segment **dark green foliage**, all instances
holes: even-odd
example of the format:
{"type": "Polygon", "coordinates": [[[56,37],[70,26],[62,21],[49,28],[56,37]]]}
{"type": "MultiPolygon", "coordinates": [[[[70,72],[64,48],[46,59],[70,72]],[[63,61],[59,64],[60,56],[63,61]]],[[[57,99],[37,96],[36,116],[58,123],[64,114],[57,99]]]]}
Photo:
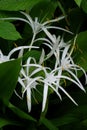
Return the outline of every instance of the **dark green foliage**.
{"type": "MultiPolygon", "coordinates": [[[[43,114],[41,111],[41,104],[36,103],[39,101],[39,103],[40,103],[42,96],[36,96],[38,97],[37,102],[33,101],[33,108],[31,112],[32,113],[28,113],[26,107],[26,101],[22,100],[17,97],[15,99],[14,89],[18,89],[16,87],[20,85],[17,83],[19,74],[21,67],[21,58],[3,63],[0,64],[0,130],[15,130],[19,129],[28,130],[80,130],[86,130],[87,128],[87,94],[85,94],[74,85],[72,84],[71,84],[65,88],[71,95],[79,105],[78,107],[74,105],[73,104],[66,96],[61,93],[63,96],[63,100],[61,103],[59,100],[54,94],[50,95],[49,99],[48,100],[48,106],[47,110],[43,114]],[[19,103],[15,103],[18,99],[19,103]]],[[[62,15],[66,15],[67,17],[63,20],[57,23],[53,24],[58,26],[63,27],[73,32],[73,36],[67,33],[62,33],[59,31],[54,32],[54,30],[50,30],[55,34],[60,35],[64,37],[65,41],[72,39],[71,45],[74,40],[74,39],[77,34],[77,37],[73,57],[77,64],[80,65],[87,71],[87,15],[87,0],[0,0],[0,18],[11,17],[25,17],[18,11],[24,11],[28,13],[32,16],[32,18],[38,17],[39,21],[43,22],[52,18],[54,18],[58,17],[62,15]]],[[[0,24],[0,49],[4,52],[2,53],[7,54],[10,50],[16,46],[25,45],[29,45],[31,40],[32,34],[31,30],[26,23],[18,21],[11,20],[3,21],[1,19],[0,24]]],[[[38,63],[40,57],[41,51],[40,49],[37,50],[32,50],[31,53],[26,53],[23,58],[24,62],[26,60],[28,56],[35,56],[35,57],[38,63]]],[[[80,71],[78,75],[84,85],[84,86],[87,91],[87,86],[85,86],[85,81],[84,77],[80,71]]],[[[39,44],[41,47],[41,43],[36,43],[34,44],[39,44]]],[[[45,35],[42,33],[38,35],[45,35]]],[[[50,59],[50,63],[52,62],[50,59]]]]}

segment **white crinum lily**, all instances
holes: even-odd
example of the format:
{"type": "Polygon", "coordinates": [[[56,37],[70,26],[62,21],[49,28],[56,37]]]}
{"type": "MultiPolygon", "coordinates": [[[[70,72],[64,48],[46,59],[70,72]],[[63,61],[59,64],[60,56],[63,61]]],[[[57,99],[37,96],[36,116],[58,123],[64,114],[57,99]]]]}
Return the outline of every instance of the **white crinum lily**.
{"type": "Polygon", "coordinates": [[[32,96],[31,91],[32,89],[36,89],[37,91],[36,87],[38,83],[39,84],[40,83],[43,87],[43,95],[42,108],[42,112],[43,112],[46,106],[47,97],[48,93],[48,89],[49,87],[58,95],[60,99],[62,99],[61,96],[56,89],[56,87],[54,87],[55,84],[57,80],[57,76],[55,76],[55,70],[51,71],[51,69],[47,67],[44,67],[36,63],[35,59],[34,58],[32,59],[33,58],[28,58],[27,63],[24,65],[22,66],[26,68],[24,69],[22,68],[20,75],[22,77],[19,77],[19,82],[23,88],[24,89],[22,95],[23,98],[25,91],[27,95],[27,103],[29,113],[31,110],[31,94],[32,96]],[[38,72],[42,71],[44,72],[44,77],[40,75],[34,77],[34,75],[38,73],[38,72]],[[31,67],[35,67],[34,71],[33,71],[30,73],[29,74],[30,70],[31,67]],[[35,63],[30,63],[31,60],[35,61],[33,62],[35,63]],[[50,71],[50,73],[46,72],[49,71],[50,71]]]}
{"type": "Polygon", "coordinates": [[[9,55],[4,55],[0,49],[0,63],[1,63],[12,60],[14,59],[10,57],[14,54],[12,53],[15,53],[16,51],[20,51],[19,54],[21,51],[22,50],[30,48],[39,48],[35,46],[30,47],[32,46],[19,46],[21,47],[17,47],[11,50],[8,54],[9,55]]]}
{"type": "MultiPolygon", "coordinates": [[[[52,70],[49,72],[45,71],[45,79],[44,77],[42,81],[41,79],[42,83],[44,83],[43,96],[42,108],[42,112],[45,110],[47,99],[49,86],[52,90],[53,91],[57,94],[61,101],[62,99],[62,98],[58,90],[59,89],[64,92],[76,106],[77,104],[74,100],[66,91],[60,84],[60,79],[63,78],[65,78],[57,74],[58,68],[57,68],[53,70],[52,70]],[[58,89],[56,89],[57,87],[58,89]]],[[[71,81],[74,82],[74,80],[71,81]]]]}
{"type": "MultiPolygon", "coordinates": [[[[70,41],[66,43],[64,42],[63,37],[61,38],[60,36],[56,37],[57,36],[53,34],[53,35],[48,31],[47,30],[48,36],[48,38],[39,38],[35,40],[38,41],[43,41],[43,43],[41,44],[43,44],[50,48],[51,51],[45,56],[47,57],[44,57],[44,61],[48,59],[53,55],[55,56],[56,60],[55,68],[59,65],[60,59],[60,53],[67,45],[67,43],[68,45],[70,41]]],[[[43,54],[45,54],[44,52],[43,54]]]]}
{"type": "Polygon", "coordinates": [[[69,56],[69,53],[70,45],[67,45],[64,49],[62,53],[62,55],[60,61],[60,65],[58,71],[60,77],[70,81],[76,84],[79,88],[85,92],[85,90],[77,75],[77,71],[80,70],[84,73],[86,80],[86,84],[87,82],[87,78],[85,70],[81,67],[75,64],[71,56],[70,54],[69,56]],[[66,75],[63,75],[63,72],[67,72],[72,76],[70,77],[66,75]]]}
{"type": "MultiPolygon", "coordinates": [[[[45,22],[41,23],[39,22],[38,17],[35,17],[35,20],[32,19],[30,15],[24,12],[20,11],[20,13],[24,15],[26,18],[16,17],[2,18],[0,18],[0,20],[18,20],[28,23],[26,24],[30,24],[29,25],[32,29],[33,35],[30,45],[31,47],[33,44],[36,36],[39,32],[43,31],[47,34],[45,35],[49,35],[47,33],[47,29],[57,29],[73,34],[71,32],[67,30],[60,27],[52,26],[48,25],[51,23],[59,21],[65,18],[65,16],[61,16],[55,19],[49,20],[45,22]]],[[[30,48],[29,50],[31,50],[30,48]]]]}
{"type": "Polygon", "coordinates": [[[36,87],[38,83],[38,80],[39,82],[42,77],[40,76],[35,76],[34,78],[34,75],[41,71],[43,67],[37,64],[36,65],[36,60],[34,58],[30,57],[27,59],[27,63],[24,65],[23,66],[22,70],[21,68],[20,76],[18,80],[18,81],[21,85],[23,90],[22,93],[22,99],[24,96],[25,91],[27,95],[27,103],[29,113],[31,110],[31,98],[32,92],[31,94],[32,89],[38,90],[36,88],[36,87]],[[36,68],[31,72],[31,68],[34,67],[36,68]],[[32,60],[34,63],[31,63],[32,60]]]}
{"type": "Polygon", "coordinates": [[[58,91],[55,89],[55,85],[57,84],[55,84],[57,80],[57,76],[55,76],[55,70],[52,71],[48,73],[49,72],[45,71],[45,78],[41,81],[44,83],[43,96],[42,109],[42,113],[45,109],[47,100],[48,90],[49,87],[56,93],[61,100],[62,100],[62,98],[58,91]]]}

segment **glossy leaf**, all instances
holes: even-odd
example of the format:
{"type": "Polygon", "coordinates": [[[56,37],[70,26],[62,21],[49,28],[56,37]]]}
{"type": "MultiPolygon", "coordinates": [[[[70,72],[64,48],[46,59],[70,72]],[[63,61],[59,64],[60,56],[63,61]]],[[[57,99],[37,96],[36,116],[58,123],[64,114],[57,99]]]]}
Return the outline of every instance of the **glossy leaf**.
{"type": "Polygon", "coordinates": [[[0,10],[14,11],[16,11],[21,10],[30,9],[39,2],[43,0],[0,0],[0,10]]]}
{"type": "Polygon", "coordinates": [[[4,101],[8,101],[12,95],[12,94],[14,90],[15,89],[19,74],[20,68],[21,68],[20,65],[21,60],[19,59],[15,60],[14,60],[7,62],[1,63],[0,66],[0,100],[4,101]]]}
{"type": "Polygon", "coordinates": [[[8,22],[0,22],[0,37],[4,39],[11,40],[16,40],[21,38],[20,34],[16,31],[16,29],[14,25],[8,22]]]}
{"type": "Polygon", "coordinates": [[[87,0],[82,0],[81,6],[84,12],[87,13],[87,0]]]}

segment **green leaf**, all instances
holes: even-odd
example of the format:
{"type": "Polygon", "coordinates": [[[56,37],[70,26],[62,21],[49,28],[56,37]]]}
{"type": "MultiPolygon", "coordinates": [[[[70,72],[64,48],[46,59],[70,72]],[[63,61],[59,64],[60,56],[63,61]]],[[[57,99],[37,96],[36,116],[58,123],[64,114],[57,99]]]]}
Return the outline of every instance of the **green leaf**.
{"type": "Polygon", "coordinates": [[[77,37],[76,43],[77,47],[76,51],[77,63],[81,66],[87,71],[87,31],[86,31],[79,33],[77,37]]]}
{"type": "Polygon", "coordinates": [[[50,130],[58,130],[58,128],[49,120],[44,117],[41,117],[40,122],[46,126],[46,128],[48,128],[50,130]]]}
{"type": "Polygon", "coordinates": [[[4,38],[2,39],[12,40],[16,40],[20,38],[21,38],[20,34],[17,32],[14,26],[14,25],[9,22],[0,22],[0,37],[4,38]]]}
{"type": "Polygon", "coordinates": [[[10,120],[6,118],[0,118],[0,128],[1,128],[7,125],[17,125],[15,126],[19,125],[20,127],[20,123],[16,121],[10,120]]]}
{"type": "Polygon", "coordinates": [[[6,125],[13,124],[7,120],[3,118],[0,118],[0,128],[6,125]]]}
{"type": "Polygon", "coordinates": [[[45,0],[38,3],[38,4],[31,9],[30,13],[32,17],[36,17],[37,16],[41,21],[42,22],[47,20],[48,18],[48,20],[53,17],[55,11],[57,7],[58,6],[56,2],[48,1],[45,0]],[[44,9],[44,7],[45,7],[45,8],[44,9]]]}
{"type": "Polygon", "coordinates": [[[83,11],[87,13],[87,0],[82,0],[81,5],[81,6],[83,10],[83,11]]]}
{"type": "Polygon", "coordinates": [[[25,119],[30,120],[36,122],[36,119],[31,116],[28,114],[24,112],[15,106],[10,103],[9,103],[8,107],[19,117],[22,119],[25,119]]]}
{"type": "Polygon", "coordinates": [[[71,10],[68,16],[70,25],[70,31],[74,33],[75,34],[77,34],[79,31],[85,19],[85,16],[83,11],[79,8],[73,8],[75,9],[71,10]],[[77,19],[78,19],[78,20],[77,21],[77,19]]]}
{"type": "Polygon", "coordinates": [[[39,2],[43,0],[0,0],[0,10],[14,11],[23,10],[30,9],[39,2]]]}
{"type": "Polygon", "coordinates": [[[20,65],[21,59],[16,59],[18,60],[14,60],[7,62],[1,63],[0,66],[0,100],[6,102],[9,100],[12,95],[12,94],[14,90],[15,89],[19,74],[21,66],[20,65]]]}
{"type": "Polygon", "coordinates": [[[56,125],[54,126],[58,126],[57,127],[65,125],[79,121],[78,120],[77,116],[76,118],[75,115],[71,114],[66,114],[68,115],[65,115],[59,118],[53,119],[50,121],[54,124],[56,125]]]}
{"type": "Polygon", "coordinates": [[[76,4],[80,7],[82,0],[75,0],[76,4]]]}

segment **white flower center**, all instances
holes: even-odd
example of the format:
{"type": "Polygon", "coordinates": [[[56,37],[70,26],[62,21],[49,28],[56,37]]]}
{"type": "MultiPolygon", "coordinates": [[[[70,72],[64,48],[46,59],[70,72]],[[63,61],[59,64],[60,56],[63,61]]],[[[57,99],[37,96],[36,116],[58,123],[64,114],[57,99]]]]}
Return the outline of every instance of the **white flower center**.
{"type": "Polygon", "coordinates": [[[69,60],[65,58],[66,59],[61,60],[61,64],[63,71],[65,69],[69,69],[70,67],[70,60],[69,60]]]}

